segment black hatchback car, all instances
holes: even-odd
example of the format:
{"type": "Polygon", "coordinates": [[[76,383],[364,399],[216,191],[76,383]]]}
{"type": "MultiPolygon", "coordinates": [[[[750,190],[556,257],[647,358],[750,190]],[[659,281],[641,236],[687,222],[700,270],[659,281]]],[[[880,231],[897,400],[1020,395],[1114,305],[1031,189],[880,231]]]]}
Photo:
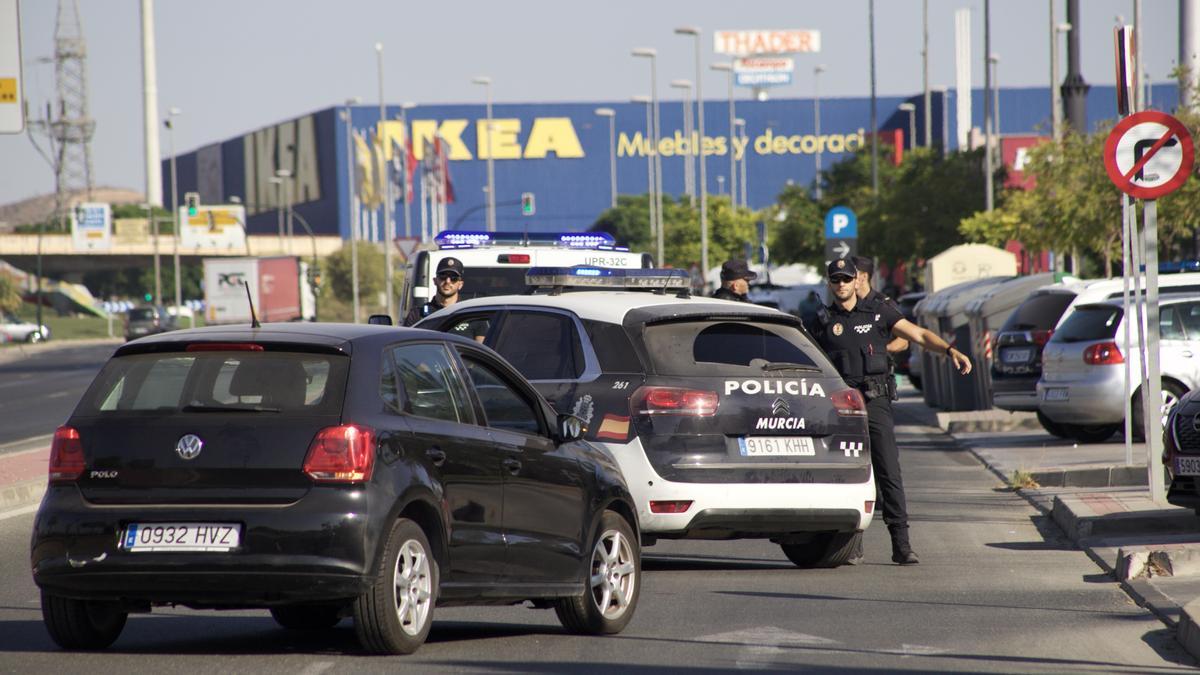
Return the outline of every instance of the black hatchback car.
{"type": "Polygon", "coordinates": [[[44,622],[55,642],[67,649],[102,649],[117,640],[129,614],[172,603],[200,609],[265,608],[285,628],[323,628],[351,616],[364,649],[377,653],[412,653],[429,635],[434,605],[532,602],[555,610],[567,630],[583,634],[617,633],[632,617],[640,591],[639,534],[634,506],[620,473],[609,454],[584,440],[578,417],[556,414],[538,393],[496,353],[468,339],[428,331],[369,325],[287,323],[250,327],[211,327],[167,333],[126,344],[103,367],[65,425],[53,435],[48,488],[33,526],[31,559],[34,579],[41,590],[44,622]]]}

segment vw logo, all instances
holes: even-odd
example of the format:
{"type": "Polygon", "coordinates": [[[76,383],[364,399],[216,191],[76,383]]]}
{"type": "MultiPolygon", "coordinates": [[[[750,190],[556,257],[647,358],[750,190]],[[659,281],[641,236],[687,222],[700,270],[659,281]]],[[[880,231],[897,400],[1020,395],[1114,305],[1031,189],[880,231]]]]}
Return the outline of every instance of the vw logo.
{"type": "Polygon", "coordinates": [[[180,438],[175,447],[176,452],[183,460],[192,460],[200,454],[203,446],[203,441],[197,436],[193,434],[187,434],[180,438]]]}
{"type": "Polygon", "coordinates": [[[786,400],[782,398],[776,398],[773,404],[772,411],[775,416],[790,416],[790,408],[786,400]]]}

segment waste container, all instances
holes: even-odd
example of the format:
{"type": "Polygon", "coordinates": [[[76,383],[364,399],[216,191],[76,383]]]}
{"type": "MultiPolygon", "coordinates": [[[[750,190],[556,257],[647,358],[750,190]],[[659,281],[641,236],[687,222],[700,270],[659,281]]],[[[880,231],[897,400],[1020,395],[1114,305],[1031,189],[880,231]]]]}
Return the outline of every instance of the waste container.
{"type": "MultiPolygon", "coordinates": [[[[965,353],[969,350],[963,346],[970,341],[965,308],[967,303],[979,294],[1013,277],[999,276],[972,280],[955,285],[929,295],[917,307],[918,325],[930,330],[965,353]]],[[[968,410],[974,403],[975,396],[973,387],[969,387],[964,377],[953,370],[950,361],[940,354],[936,355],[926,350],[920,350],[924,400],[928,405],[945,410],[968,410]]]]}
{"type": "Polygon", "coordinates": [[[992,287],[969,302],[965,309],[969,330],[969,343],[956,345],[972,358],[973,370],[969,377],[974,385],[976,409],[989,409],[993,407],[991,377],[996,333],[1014,309],[1040,287],[1075,278],[1068,275],[1050,272],[1016,277],[992,287]]]}

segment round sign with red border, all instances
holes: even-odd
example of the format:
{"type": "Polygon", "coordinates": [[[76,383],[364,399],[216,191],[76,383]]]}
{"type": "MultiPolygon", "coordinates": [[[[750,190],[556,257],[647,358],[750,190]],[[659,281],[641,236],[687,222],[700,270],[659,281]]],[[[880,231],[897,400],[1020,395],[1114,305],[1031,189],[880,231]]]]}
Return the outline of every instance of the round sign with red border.
{"type": "Polygon", "coordinates": [[[1194,151],[1192,138],[1186,127],[1176,118],[1158,111],[1144,111],[1127,116],[1115,126],[1106,141],[1103,158],[1108,175],[1117,188],[1133,197],[1141,199],[1156,199],[1177,189],[1188,179],[1194,165],[1194,151]]]}

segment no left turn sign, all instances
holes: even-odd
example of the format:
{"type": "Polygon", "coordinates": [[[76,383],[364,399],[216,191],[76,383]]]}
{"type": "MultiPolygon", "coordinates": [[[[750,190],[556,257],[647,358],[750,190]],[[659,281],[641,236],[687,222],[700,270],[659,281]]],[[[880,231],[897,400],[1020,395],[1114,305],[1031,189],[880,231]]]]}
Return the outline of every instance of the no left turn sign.
{"type": "Polygon", "coordinates": [[[1143,111],[1129,116],[1118,123],[1107,138],[1104,151],[1104,163],[1109,176],[1118,189],[1136,198],[1145,199],[1156,199],[1179,188],[1189,178],[1194,162],[1194,152],[1192,139],[1186,127],[1174,117],[1157,111],[1143,111]]]}

